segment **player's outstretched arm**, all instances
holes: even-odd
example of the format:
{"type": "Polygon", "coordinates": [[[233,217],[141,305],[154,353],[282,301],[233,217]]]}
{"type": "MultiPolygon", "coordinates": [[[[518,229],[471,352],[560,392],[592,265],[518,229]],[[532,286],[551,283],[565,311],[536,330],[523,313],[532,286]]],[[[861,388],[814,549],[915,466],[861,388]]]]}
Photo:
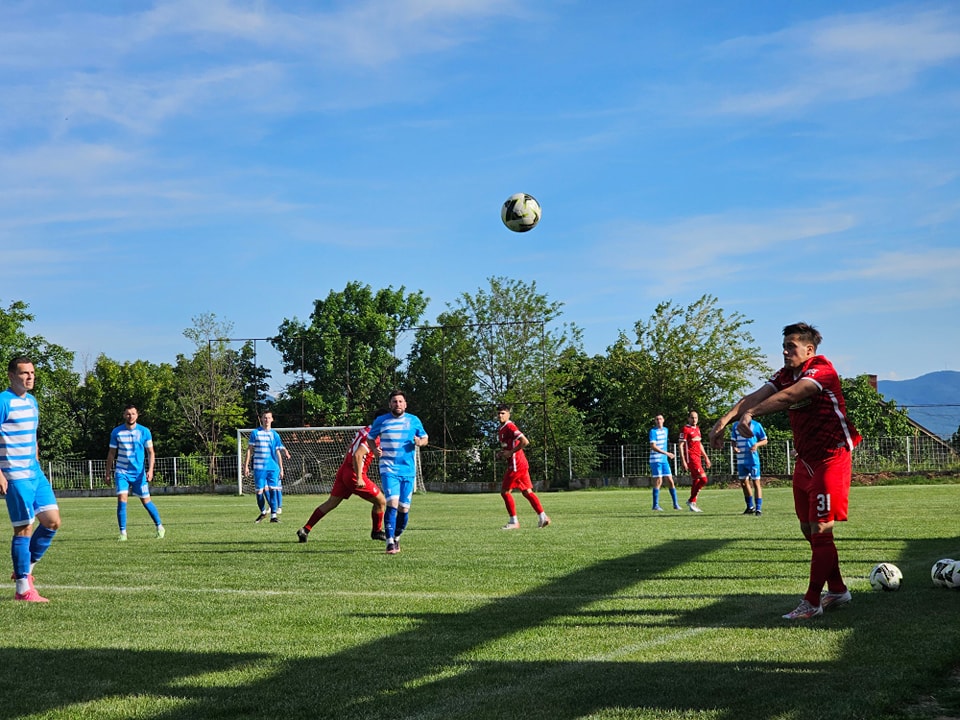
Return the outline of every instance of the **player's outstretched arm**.
{"type": "Polygon", "coordinates": [[[774,386],[767,384],[742,398],[716,422],[709,432],[710,445],[715,449],[722,449],[724,440],[723,431],[732,420],[739,419],[746,409],[754,407],[775,393],[774,386]]]}

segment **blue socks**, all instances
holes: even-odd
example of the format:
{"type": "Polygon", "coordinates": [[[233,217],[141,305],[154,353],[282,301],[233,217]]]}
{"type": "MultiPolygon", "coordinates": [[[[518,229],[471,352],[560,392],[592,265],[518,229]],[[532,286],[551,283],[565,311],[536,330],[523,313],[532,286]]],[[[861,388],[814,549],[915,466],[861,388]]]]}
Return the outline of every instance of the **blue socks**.
{"type": "Polygon", "coordinates": [[[51,544],[57,530],[51,530],[40,524],[34,531],[30,539],[29,545],[30,561],[31,564],[35,563],[40,560],[51,544]]]}
{"type": "Polygon", "coordinates": [[[669,490],[673,505],[674,509],[679,507],[677,492],[676,488],[672,486],[669,490]]]}
{"type": "Polygon", "coordinates": [[[387,539],[396,538],[396,532],[398,509],[388,505],[386,508],[384,516],[384,528],[387,539]]]}
{"type": "MultiPolygon", "coordinates": [[[[122,533],[126,532],[127,518],[127,502],[118,501],[117,510],[117,518],[120,531],[122,533]]],[[[152,500],[144,504],[144,506],[156,526],[161,524],[159,512],[152,500]]],[[[49,540],[46,545],[49,546],[49,540]]],[[[36,536],[36,531],[33,536],[36,536]]],[[[38,530],[43,527],[42,525],[38,530]]]]}
{"type": "Polygon", "coordinates": [[[409,513],[409,510],[405,511],[398,511],[397,515],[396,524],[396,533],[394,537],[399,537],[402,533],[407,525],[409,513]]]}
{"type": "Polygon", "coordinates": [[[30,543],[32,538],[21,536],[13,536],[11,546],[11,554],[15,579],[26,578],[29,574],[31,562],[30,543]]]}
{"type": "Polygon", "coordinates": [[[161,525],[160,515],[155,505],[152,500],[144,504],[145,508],[148,512],[155,525],[161,525]]]}

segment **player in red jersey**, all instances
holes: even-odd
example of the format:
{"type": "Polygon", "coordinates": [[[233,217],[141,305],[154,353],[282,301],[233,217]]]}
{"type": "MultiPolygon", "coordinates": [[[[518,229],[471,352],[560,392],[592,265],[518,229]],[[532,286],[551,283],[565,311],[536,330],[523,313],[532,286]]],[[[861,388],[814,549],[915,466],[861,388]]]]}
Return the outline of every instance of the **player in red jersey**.
{"type": "Polygon", "coordinates": [[[862,439],[847,417],[840,379],[831,363],[816,351],[823,337],[814,327],[805,323],[795,323],[783,328],[783,348],[784,366],[765,385],[739,401],[719,419],[710,432],[711,445],[720,448],[724,442],[723,428],[732,421],[738,420],[738,431],[745,437],[752,436],[751,421],[753,417],[788,410],[797,458],[793,476],[793,488],[795,509],[803,534],[811,546],[809,586],[799,606],[783,617],[790,620],[811,618],[822,614],[823,610],[842,606],[850,602],[851,596],[842,578],[833,532],[835,522],[846,521],[852,468],[851,451],[862,439]],[[828,591],[820,597],[825,584],[828,591]]]}
{"type": "MultiPolygon", "coordinates": [[[[327,514],[352,495],[356,495],[372,504],[371,517],[372,526],[371,539],[381,541],[385,540],[383,525],[385,509],[385,499],[379,487],[368,478],[367,472],[374,454],[370,452],[367,443],[370,425],[358,431],[346,453],[343,461],[335,476],[335,481],[329,497],[324,503],[316,507],[307,523],[297,531],[298,542],[305,543],[312,528],[327,514]]],[[[378,416],[386,411],[378,411],[378,416]]],[[[379,446],[379,437],[376,444],[379,446]]]]}
{"type": "Polygon", "coordinates": [[[520,525],[517,517],[515,503],[511,494],[512,490],[519,490],[538,514],[538,529],[550,525],[551,521],[544,511],[541,503],[534,491],[529,473],[529,465],[523,449],[529,445],[529,441],[526,437],[510,419],[511,406],[502,403],[498,408],[498,419],[501,424],[498,433],[500,448],[499,457],[507,461],[507,469],[503,477],[501,493],[509,516],[508,523],[501,528],[505,530],[519,529],[520,525]]]}
{"type": "Polygon", "coordinates": [[[699,492],[709,482],[703,466],[704,462],[707,468],[711,468],[711,461],[702,445],[701,432],[698,426],[699,418],[697,411],[691,411],[688,416],[687,423],[683,428],[680,435],[679,444],[680,454],[684,469],[691,473],[692,483],[690,497],[686,504],[691,511],[696,512],[701,511],[697,503],[699,492]]]}

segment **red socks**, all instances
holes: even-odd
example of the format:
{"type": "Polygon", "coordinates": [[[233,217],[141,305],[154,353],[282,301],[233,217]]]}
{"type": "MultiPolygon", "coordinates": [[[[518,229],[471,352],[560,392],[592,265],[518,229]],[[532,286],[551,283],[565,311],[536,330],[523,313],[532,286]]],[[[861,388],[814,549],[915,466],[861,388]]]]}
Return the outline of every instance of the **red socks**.
{"type": "Polygon", "coordinates": [[[820,596],[825,584],[829,583],[838,591],[843,585],[842,577],[840,573],[838,554],[832,533],[815,533],[810,536],[811,551],[810,580],[807,592],[804,596],[808,603],[815,606],[820,605],[820,596]]]}
{"type": "Polygon", "coordinates": [[[312,530],[313,526],[318,522],[325,516],[326,512],[317,507],[304,527],[308,532],[312,530]]]}

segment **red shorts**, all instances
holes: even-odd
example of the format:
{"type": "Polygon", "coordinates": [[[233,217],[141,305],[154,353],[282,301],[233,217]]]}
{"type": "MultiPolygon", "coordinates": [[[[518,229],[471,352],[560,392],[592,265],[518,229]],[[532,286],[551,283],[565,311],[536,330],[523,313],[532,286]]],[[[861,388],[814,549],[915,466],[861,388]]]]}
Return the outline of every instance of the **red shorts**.
{"type": "Polygon", "coordinates": [[[345,472],[338,470],[335,481],[330,495],[343,499],[347,499],[352,495],[356,495],[368,501],[372,501],[377,496],[381,494],[381,492],[377,485],[371,481],[368,477],[363,476],[364,486],[361,488],[356,485],[355,478],[355,474],[350,470],[345,472]]]}
{"type": "Polygon", "coordinates": [[[843,447],[831,452],[825,459],[814,465],[810,465],[798,457],[793,476],[793,490],[796,516],[803,523],[840,521],[847,521],[848,506],[852,467],[851,452],[843,447]]]}
{"type": "Polygon", "coordinates": [[[514,471],[508,470],[504,475],[502,483],[502,488],[501,492],[506,492],[512,490],[517,490],[524,491],[532,489],[532,484],[529,472],[529,468],[525,468],[514,471]]]}
{"type": "Polygon", "coordinates": [[[707,476],[705,471],[700,462],[689,462],[689,473],[694,480],[707,480],[707,476]]]}

